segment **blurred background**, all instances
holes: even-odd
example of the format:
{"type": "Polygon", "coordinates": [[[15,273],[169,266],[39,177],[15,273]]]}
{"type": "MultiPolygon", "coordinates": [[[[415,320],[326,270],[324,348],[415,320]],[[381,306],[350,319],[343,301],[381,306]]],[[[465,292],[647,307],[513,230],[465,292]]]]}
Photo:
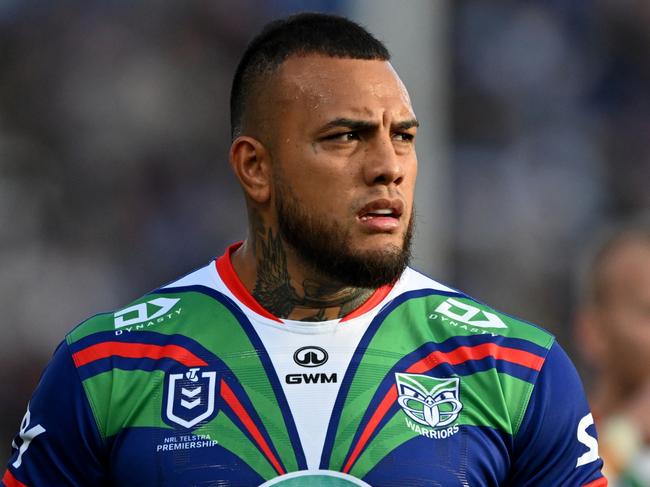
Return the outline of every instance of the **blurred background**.
{"type": "Polygon", "coordinates": [[[650,208],[650,3],[645,0],[555,0],[486,2],[481,0],[344,1],[194,0],[180,1],[0,0],[0,460],[5,460],[32,391],[55,346],[72,327],[92,314],[117,308],[221,254],[225,246],[245,236],[243,200],[228,165],[230,82],[236,63],[251,35],[270,19],[301,10],[329,11],[353,17],[385,41],[410,92],[422,127],[419,137],[418,228],[414,266],[494,307],[551,329],[577,362],[571,331],[574,265],[595,230],[603,223],[650,208]]]}

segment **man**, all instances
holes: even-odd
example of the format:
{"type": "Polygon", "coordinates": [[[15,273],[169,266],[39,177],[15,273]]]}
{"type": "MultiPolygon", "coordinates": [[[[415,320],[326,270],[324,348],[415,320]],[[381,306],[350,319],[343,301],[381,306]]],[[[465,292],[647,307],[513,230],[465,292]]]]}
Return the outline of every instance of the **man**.
{"type": "Polygon", "coordinates": [[[385,47],[361,27],[343,18],[316,14],[303,14],[270,24],[248,47],[235,74],[231,102],[233,140],[229,159],[243,190],[249,215],[249,236],[211,264],[112,313],[95,316],[72,331],[56,353],[28,407],[4,481],[6,485],[337,485],[604,486],[593,423],[575,370],[552,336],[540,329],[497,312],[406,267],[413,226],[413,196],[417,165],[414,145],[418,124],[406,90],[392,67],[385,47]]]}
{"type": "Polygon", "coordinates": [[[596,242],[592,251],[588,252],[581,278],[576,330],[582,355],[594,373],[590,395],[597,423],[602,434],[601,444],[608,474],[619,486],[650,486],[650,368],[650,219],[638,218],[610,229],[596,242]]]}

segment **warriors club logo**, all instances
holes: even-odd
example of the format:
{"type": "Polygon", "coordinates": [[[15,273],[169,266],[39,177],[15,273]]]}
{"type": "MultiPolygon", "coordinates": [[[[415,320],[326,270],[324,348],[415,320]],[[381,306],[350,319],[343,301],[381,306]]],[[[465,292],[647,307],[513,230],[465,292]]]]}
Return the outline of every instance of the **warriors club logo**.
{"type": "Polygon", "coordinates": [[[169,374],[165,384],[165,392],[166,400],[163,405],[163,420],[173,426],[177,425],[186,428],[191,428],[203,421],[213,417],[215,410],[216,371],[199,372],[200,368],[191,368],[185,373],[169,374]]]}
{"type": "Polygon", "coordinates": [[[293,356],[293,359],[296,364],[305,367],[317,367],[326,363],[328,359],[328,355],[327,351],[320,347],[314,346],[307,346],[297,349],[293,356]]]}
{"type": "Polygon", "coordinates": [[[463,407],[459,397],[460,378],[456,377],[448,378],[438,378],[417,374],[395,373],[398,392],[398,403],[409,418],[419,424],[433,428],[445,427],[451,425],[458,417],[463,407]]]}

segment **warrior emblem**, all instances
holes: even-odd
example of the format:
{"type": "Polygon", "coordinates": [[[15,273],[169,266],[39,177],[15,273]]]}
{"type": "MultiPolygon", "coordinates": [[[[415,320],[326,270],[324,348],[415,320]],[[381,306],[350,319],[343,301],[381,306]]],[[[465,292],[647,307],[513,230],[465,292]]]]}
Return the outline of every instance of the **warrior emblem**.
{"type": "Polygon", "coordinates": [[[460,378],[456,377],[448,378],[438,378],[417,374],[395,373],[398,392],[398,402],[408,417],[421,424],[432,427],[443,427],[455,422],[463,406],[459,399],[459,390],[460,378]]]}

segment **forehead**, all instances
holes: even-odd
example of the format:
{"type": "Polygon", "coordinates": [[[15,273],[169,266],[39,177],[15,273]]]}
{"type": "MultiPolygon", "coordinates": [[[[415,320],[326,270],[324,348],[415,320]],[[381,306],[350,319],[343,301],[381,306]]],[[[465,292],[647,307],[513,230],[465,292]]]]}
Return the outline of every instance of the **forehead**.
{"type": "Polygon", "coordinates": [[[305,114],[326,116],[331,112],[337,112],[337,116],[354,115],[367,117],[382,116],[388,111],[395,118],[415,118],[407,90],[390,63],[386,61],[337,58],[317,55],[289,57],[280,67],[275,77],[275,91],[282,108],[297,110],[305,114]]]}

